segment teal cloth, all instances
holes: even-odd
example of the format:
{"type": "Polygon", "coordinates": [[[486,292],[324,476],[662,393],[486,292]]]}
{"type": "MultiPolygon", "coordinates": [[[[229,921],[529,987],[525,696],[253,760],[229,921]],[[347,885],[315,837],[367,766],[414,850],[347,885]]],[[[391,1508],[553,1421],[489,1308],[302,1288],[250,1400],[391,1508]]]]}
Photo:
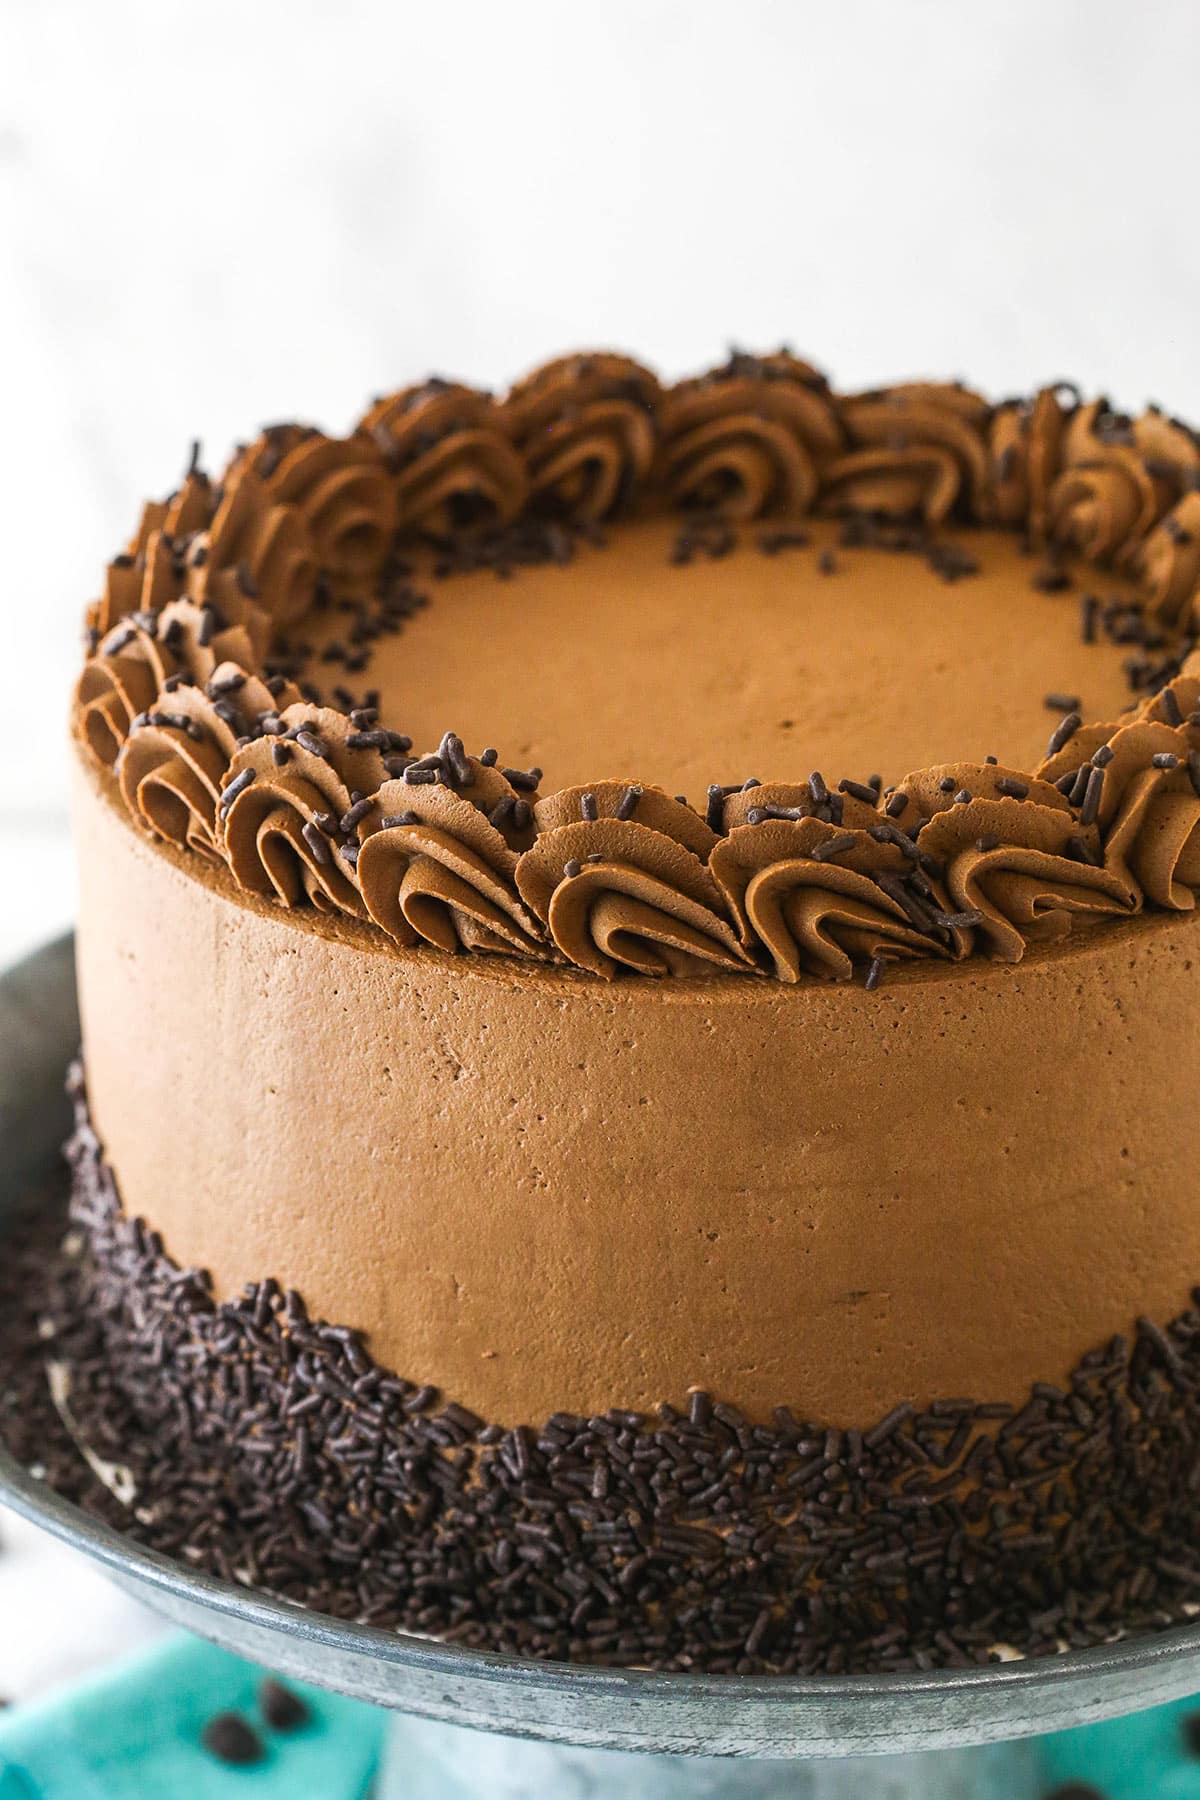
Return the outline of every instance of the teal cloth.
{"type": "Polygon", "coordinates": [[[1104,1723],[1063,1731],[1041,1740],[1038,1745],[1048,1793],[1057,1785],[1072,1781],[1089,1783],[1105,1795],[1105,1800],[1200,1800],[1200,1760],[1189,1748],[1183,1730],[1185,1720],[1200,1713],[1200,1696],[1104,1723]]]}
{"type": "MultiPolygon", "coordinates": [[[[0,1714],[0,1800],[225,1800],[241,1794],[249,1800],[366,1800],[381,1762],[389,1714],[288,1678],[286,1685],[307,1701],[313,1717],[302,1729],[285,1735],[271,1732],[257,1713],[256,1692],[265,1671],[196,1639],[181,1635],[49,1699],[0,1714]],[[236,1711],[255,1727],[267,1751],[263,1762],[246,1768],[223,1765],[201,1746],[201,1730],[214,1713],[236,1711]]],[[[1034,1791],[1010,1800],[1041,1800],[1062,1783],[1088,1782],[1109,1800],[1200,1800],[1200,1759],[1190,1751],[1183,1730],[1185,1719],[1200,1712],[1199,1698],[1043,1738],[1036,1745],[1037,1780],[1034,1791]]],[[[411,1751],[415,1765],[423,1761],[419,1743],[411,1751]]]]}
{"type": "Polygon", "coordinates": [[[256,1691],[264,1671],[202,1641],[181,1635],[51,1698],[0,1714],[0,1800],[226,1800],[237,1794],[249,1800],[294,1800],[311,1795],[326,1800],[364,1800],[379,1765],[387,1716],[372,1707],[288,1679],[285,1685],[304,1698],[313,1713],[310,1723],[286,1735],[271,1732],[257,1714],[256,1691]],[[246,1767],[226,1766],[200,1745],[202,1728],[215,1713],[235,1710],[255,1727],[267,1751],[262,1762],[246,1767]]]}

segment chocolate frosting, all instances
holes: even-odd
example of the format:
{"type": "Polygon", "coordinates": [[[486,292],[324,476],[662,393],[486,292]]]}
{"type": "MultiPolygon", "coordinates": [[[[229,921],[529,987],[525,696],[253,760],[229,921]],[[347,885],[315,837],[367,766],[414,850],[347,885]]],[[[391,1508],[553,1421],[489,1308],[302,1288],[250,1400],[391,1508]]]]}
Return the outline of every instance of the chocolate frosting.
{"type": "Polygon", "coordinates": [[[137,530],[126,549],[107,566],[103,595],[87,609],[87,625],[97,635],[105,634],[122,619],[140,610],[150,613],[164,606],[181,591],[182,575],[180,551],[210,524],[218,498],[203,470],[190,468],[180,489],[165,501],[145,503],[137,530]]]}
{"type": "Polygon", "coordinates": [[[1029,400],[1007,401],[995,410],[988,429],[993,517],[999,524],[1026,528],[1033,542],[1040,543],[1046,534],[1050,492],[1059,468],[1066,416],[1056,387],[1046,387],[1029,400]]]}
{"type": "Polygon", "coordinates": [[[1067,1384],[1082,1352],[1143,1313],[1165,1323],[1185,1304],[1200,1251],[1186,1115],[1200,1043],[1195,984],[1200,915],[1162,912],[1075,929],[1065,943],[1031,944],[1019,969],[981,957],[900,962],[870,996],[838,979],[598,980],[585,970],[395,948],[377,926],[305,911],[283,918],[269,900],[231,889],[221,871],[130,829],[114,792],[84,773],[75,790],[82,880],[80,979],[90,1098],[131,1212],[232,1299],[265,1267],[305,1296],[313,1314],[362,1328],[375,1356],[509,1426],[568,1407],[589,1418],[615,1405],[650,1409],[701,1382],[767,1423],[780,1400],[834,1426],[866,1428],[897,1403],[962,1392],[1024,1405],[1032,1381],[1067,1384]],[[152,1054],[130,1054],[130,1021],[152,1054]]]}
{"type": "Polygon", "coordinates": [[[804,974],[847,980],[855,968],[875,962],[945,954],[935,932],[917,929],[903,899],[884,885],[889,879],[901,888],[910,866],[897,843],[876,844],[864,831],[844,831],[811,815],[800,819],[773,819],[734,827],[712,852],[711,869],[735,918],[744,947],[765,946],[778,979],[796,983],[804,974]]]}
{"type": "Polygon", "coordinates": [[[1091,558],[1102,559],[1139,546],[1200,462],[1200,453],[1189,431],[1151,409],[1134,421],[1112,413],[1102,399],[1077,408],[1067,427],[1063,445],[1063,469],[1050,494],[1049,512],[1052,531],[1091,558]]]}
{"type": "MultiPolygon", "coordinates": [[[[170,694],[168,702],[136,717],[117,760],[116,771],[121,794],[133,818],[155,837],[195,851],[213,862],[221,862],[217,816],[223,780],[242,735],[249,733],[261,717],[274,711],[280,701],[262,681],[230,661],[218,664],[204,685],[181,685],[170,694]]],[[[280,698],[293,697],[289,689],[280,698]]]]}
{"type": "Polygon", "coordinates": [[[342,855],[351,835],[342,825],[352,808],[383,785],[385,770],[380,749],[358,744],[359,734],[341,712],[300,703],[288,706],[278,718],[279,728],[242,745],[230,762],[217,809],[221,846],[236,880],[246,889],[290,907],[309,903],[322,912],[366,916],[352,860],[342,855]]]}
{"type": "Polygon", "coordinates": [[[319,432],[284,428],[266,436],[264,448],[250,458],[272,500],[294,508],[304,523],[319,565],[332,575],[353,580],[376,574],[389,551],[398,521],[394,487],[380,447],[360,435],[344,440],[329,438],[319,432]]]}
{"type": "Polygon", "coordinates": [[[313,602],[318,572],[317,551],[301,509],[277,501],[249,467],[233,473],[223,492],[208,534],[201,534],[184,555],[188,570],[188,592],[201,602],[215,604],[223,618],[244,621],[258,645],[265,642],[271,626],[288,626],[303,617],[313,602]]]}
{"type": "Polygon", "coordinates": [[[853,510],[897,516],[919,515],[934,524],[943,520],[960,501],[980,520],[988,518],[988,456],[984,433],[990,410],[985,400],[957,384],[910,383],[848,399],[841,408],[851,447],[828,468],[823,503],[829,510],[853,510]]]}
{"type": "Polygon", "coordinates": [[[1187,492],[1138,547],[1135,558],[1136,571],[1158,618],[1169,626],[1176,626],[1189,611],[1200,580],[1200,492],[1187,492]]]}
{"type": "Polygon", "coordinates": [[[651,471],[657,449],[657,414],[662,390],[653,373],[629,358],[604,352],[555,359],[512,389],[501,408],[503,421],[524,459],[528,472],[532,504],[581,521],[598,521],[625,507],[651,471]]]}
{"type": "Polygon", "coordinates": [[[718,840],[689,808],[656,790],[629,783],[605,782],[590,790],[570,789],[534,806],[538,840],[521,858],[516,871],[517,887],[526,903],[547,928],[556,948],[572,963],[608,978],[621,966],[642,974],[700,974],[751,966],[725,915],[720,891],[704,860],[718,840]]]}
{"type": "Polygon", "coordinates": [[[664,398],[660,412],[662,443],[660,478],[671,503],[693,509],[713,508],[734,519],[751,519],[774,513],[795,514],[806,512],[816,499],[821,469],[837,455],[844,441],[844,428],[825,386],[810,366],[783,354],[761,360],[735,355],[726,366],[676,385],[664,398]]]}
{"type": "Polygon", "coordinates": [[[490,396],[465,386],[434,380],[376,401],[360,422],[359,432],[379,446],[393,472],[399,529],[447,539],[462,531],[511,523],[527,502],[530,482],[524,461],[510,441],[499,409],[490,396]]]}
{"type": "Polygon", "coordinates": [[[101,639],[80,676],[75,695],[78,732],[92,759],[103,766],[113,767],[135,719],[151,710],[180,686],[208,681],[223,660],[250,667],[255,653],[249,634],[238,625],[214,632],[204,609],[186,600],[173,600],[158,611],[137,612],[110,630],[101,639]]]}
{"type": "Polygon", "coordinates": [[[446,951],[483,950],[544,960],[549,954],[541,925],[516,894],[517,845],[531,842],[532,830],[514,825],[523,797],[497,769],[464,757],[467,773],[458,790],[444,783],[420,784],[398,779],[385,782],[359,826],[361,847],[356,859],[359,884],[370,917],[403,947],[424,941],[446,951]]]}
{"type": "Polygon", "coordinates": [[[1135,897],[1128,885],[1099,864],[1098,834],[1083,835],[1072,812],[1006,797],[994,800],[979,799],[943,810],[932,819],[920,839],[922,852],[942,864],[944,885],[955,913],[978,912],[977,930],[991,956],[1010,962],[1020,962],[1028,943],[1067,936],[1074,916],[1086,918],[1127,913],[1134,909],[1135,897]]]}
{"type": "Polygon", "coordinates": [[[911,957],[1020,959],[1027,944],[1148,906],[1189,911],[1200,883],[1200,682],[1192,665],[1129,715],[1065,732],[1037,772],[966,762],[917,770],[894,788],[770,781],[712,790],[707,816],[645,781],[604,781],[536,796],[541,772],[502,771],[493,752],[471,758],[452,732],[426,756],[368,715],[309,705],[272,670],[276,649],[338,581],[359,595],[407,538],[457,539],[511,524],[527,507],[589,526],[628,505],[706,507],[729,519],[848,509],[936,523],[952,514],[1048,537],[1130,571],[1160,627],[1188,641],[1200,571],[1200,452],[1191,431],[1153,408],[1131,421],[1061,385],[995,408],[961,384],[918,382],[839,399],[813,367],[784,351],[760,359],[736,352],[725,366],[665,389],[643,365],[609,352],[557,359],[517,385],[504,400],[439,379],[377,401],[348,440],[298,426],[274,426],[238,455],[218,486],[194,464],[171,499],[149,505],[89,615],[93,643],[77,689],[77,730],[92,760],[115,771],[120,794],[141,830],[227,866],[238,885],[290,908],[304,905],[373,922],[396,943],[567,962],[596,975],[752,973],[843,978],[911,957]]]}

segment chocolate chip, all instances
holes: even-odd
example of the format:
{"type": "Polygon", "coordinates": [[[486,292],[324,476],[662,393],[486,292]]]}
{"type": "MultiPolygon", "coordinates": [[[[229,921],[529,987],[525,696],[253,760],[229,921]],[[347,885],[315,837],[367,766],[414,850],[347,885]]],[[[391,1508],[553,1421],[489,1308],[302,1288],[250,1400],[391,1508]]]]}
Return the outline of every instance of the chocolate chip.
{"type": "Polygon", "coordinates": [[[273,1731],[287,1733],[300,1729],[312,1719],[311,1709],[303,1698],[274,1677],[266,1677],[259,1685],[257,1698],[260,1711],[264,1720],[273,1731]]]}
{"type": "Polygon", "coordinates": [[[202,1745],[217,1759],[229,1765],[247,1766],[263,1761],[264,1747],[257,1733],[241,1716],[233,1712],[223,1712],[215,1715],[205,1724],[201,1736],[202,1745]]]}

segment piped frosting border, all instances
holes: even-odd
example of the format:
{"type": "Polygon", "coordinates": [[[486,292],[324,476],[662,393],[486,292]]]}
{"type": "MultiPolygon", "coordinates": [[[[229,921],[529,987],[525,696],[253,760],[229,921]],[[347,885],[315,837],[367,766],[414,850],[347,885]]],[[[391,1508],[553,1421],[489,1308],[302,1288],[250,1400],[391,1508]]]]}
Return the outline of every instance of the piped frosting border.
{"type": "MultiPolygon", "coordinates": [[[[610,352],[557,359],[500,397],[437,379],[377,401],[344,440],[296,424],[267,428],[213,483],[194,456],[177,493],[149,506],[87,617],[88,655],[76,690],[75,729],[87,756],[112,773],[132,820],[147,833],[228,869],[238,886],[280,904],[360,918],[398,943],[569,964],[599,976],[738,974],[880,980],[893,961],[985,954],[1015,963],[1028,944],[1149,908],[1192,910],[1200,883],[1200,654],[1192,653],[1200,572],[1200,439],[1155,407],[1132,419],[1062,383],[996,406],[959,384],[925,382],[840,397],[811,365],[782,350],[667,386],[641,364],[610,352]],[[706,815],[649,783],[601,781],[543,793],[543,771],[505,767],[493,749],[472,756],[452,730],[424,754],[369,707],[317,705],[279,669],[273,653],[336,581],[376,595],[400,545],[429,541],[456,553],[504,532],[533,532],[539,552],[629,513],[670,509],[724,523],[832,512],[933,527],[947,520],[1012,528],[1053,555],[1072,551],[1133,578],[1144,604],[1131,641],[1155,653],[1148,697],[1120,719],[1093,725],[1068,715],[1035,771],[964,762],[916,771],[891,788],[822,778],[709,788],[706,815]]],[[[379,602],[397,622],[411,602],[402,583],[379,602]]]]}

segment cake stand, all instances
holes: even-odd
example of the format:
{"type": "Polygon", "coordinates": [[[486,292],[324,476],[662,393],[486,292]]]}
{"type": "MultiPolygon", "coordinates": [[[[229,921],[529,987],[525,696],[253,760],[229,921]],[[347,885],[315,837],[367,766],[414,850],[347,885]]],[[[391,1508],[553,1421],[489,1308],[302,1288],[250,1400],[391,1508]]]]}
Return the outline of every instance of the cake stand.
{"type": "MultiPolygon", "coordinates": [[[[1200,1689],[1200,1623],[1057,1657],[942,1672],[816,1678],[712,1676],[597,1669],[517,1659],[334,1620],[188,1567],[126,1539],[51,1491],[0,1449],[0,1501],[99,1563],[118,1584],[172,1621],[263,1665],[396,1711],[392,1767],[381,1776],[380,1794],[437,1797],[553,1795],[778,1795],[936,1800],[1019,1800],[1034,1793],[1030,1747],[1015,1740],[1167,1702],[1200,1689]]],[[[78,1040],[70,937],[52,943],[0,977],[0,1235],[31,1183],[51,1169],[70,1124],[62,1074],[78,1040]]]]}

